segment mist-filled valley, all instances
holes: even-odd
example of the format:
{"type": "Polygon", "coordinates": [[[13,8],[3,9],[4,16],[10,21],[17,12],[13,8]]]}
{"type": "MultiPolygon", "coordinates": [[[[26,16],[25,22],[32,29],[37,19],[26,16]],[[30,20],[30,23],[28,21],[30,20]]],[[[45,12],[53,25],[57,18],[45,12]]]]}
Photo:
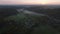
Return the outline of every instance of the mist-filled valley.
{"type": "Polygon", "coordinates": [[[0,9],[0,34],[60,34],[60,5],[58,6],[52,5],[54,6],[50,5],[52,6],[49,5],[49,6],[44,5],[46,6],[40,5],[20,5],[16,6],[18,5],[14,6],[6,6],[8,5],[2,6],[1,4],[0,9]]]}

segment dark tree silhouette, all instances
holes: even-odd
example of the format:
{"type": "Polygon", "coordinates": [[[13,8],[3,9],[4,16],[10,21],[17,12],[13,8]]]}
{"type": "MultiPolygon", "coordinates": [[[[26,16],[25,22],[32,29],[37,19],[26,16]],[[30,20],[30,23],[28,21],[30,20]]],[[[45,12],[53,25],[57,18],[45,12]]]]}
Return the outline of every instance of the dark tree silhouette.
{"type": "Polygon", "coordinates": [[[5,17],[13,15],[16,15],[18,13],[16,9],[12,8],[0,8],[0,17],[5,17]]]}

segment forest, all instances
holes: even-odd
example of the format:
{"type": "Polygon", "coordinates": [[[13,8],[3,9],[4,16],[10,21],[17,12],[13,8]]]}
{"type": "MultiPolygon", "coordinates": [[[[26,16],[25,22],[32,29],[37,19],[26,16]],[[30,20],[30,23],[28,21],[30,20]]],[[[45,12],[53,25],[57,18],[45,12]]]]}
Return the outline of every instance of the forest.
{"type": "MultiPolygon", "coordinates": [[[[19,13],[17,10],[13,8],[0,8],[0,34],[59,34],[60,33],[60,25],[59,24],[60,22],[56,24],[54,23],[55,21],[46,16],[30,15],[30,14],[19,13]],[[52,22],[52,23],[51,23],[52,22]]],[[[60,8],[57,9],[57,8],[56,9],[41,9],[41,10],[39,8],[36,8],[34,7],[34,8],[29,8],[29,9],[26,8],[27,10],[34,11],[38,13],[43,13],[43,14],[46,14],[50,16],[51,15],[51,18],[53,16],[53,18],[56,18],[57,19],[57,17],[59,17],[60,15],[59,13],[60,13],[60,8]],[[57,16],[57,17],[54,17],[57,16]],[[35,9],[37,9],[35,10],[35,9]]],[[[59,18],[58,18],[59,19],[59,18]]]]}

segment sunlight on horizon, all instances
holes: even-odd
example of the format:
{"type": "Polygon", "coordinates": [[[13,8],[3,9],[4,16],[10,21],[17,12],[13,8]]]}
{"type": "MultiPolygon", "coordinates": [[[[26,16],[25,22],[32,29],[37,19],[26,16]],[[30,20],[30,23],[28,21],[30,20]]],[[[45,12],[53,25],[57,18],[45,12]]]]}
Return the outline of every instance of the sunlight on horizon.
{"type": "Polygon", "coordinates": [[[30,5],[28,4],[40,4],[44,5],[49,4],[60,4],[60,0],[0,0],[0,4],[13,4],[11,5],[15,4],[19,4],[17,5],[21,4],[25,5],[24,4],[30,5]]]}
{"type": "Polygon", "coordinates": [[[44,5],[47,4],[48,4],[48,0],[41,0],[41,2],[40,3],[44,5]]]}

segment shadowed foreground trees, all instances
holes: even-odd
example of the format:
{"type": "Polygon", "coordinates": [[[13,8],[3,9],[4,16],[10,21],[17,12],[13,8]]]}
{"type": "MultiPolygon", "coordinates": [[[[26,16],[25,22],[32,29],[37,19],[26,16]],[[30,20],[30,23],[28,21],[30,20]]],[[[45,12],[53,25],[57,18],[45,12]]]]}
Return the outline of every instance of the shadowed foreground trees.
{"type": "Polygon", "coordinates": [[[0,8],[0,17],[7,17],[12,15],[16,15],[18,13],[16,9],[12,8],[0,8]]]}
{"type": "Polygon", "coordinates": [[[17,10],[13,8],[0,8],[0,27],[2,27],[7,23],[4,22],[4,18],[14,15],[18,14],[17,10]]]}
{"type": "Polygon", "coordinates": [[[1,16],[3,16],[5,17],[2,17],[4,18],[0,17],[1,19],[0,20],[0,34],[59,34],[60,32],[59,33],[60,28],[58,31],[57,29],[59,28],[55,29],[51,26],[47,24],[49,23],[48,22],[49,18],[45,16],[40,16],[34,15],[22,14],[17,14],[18,12],[17,13],[15,9],[6,9],[2,10],[1,8],[2,13],[1,11],[1,16]],[[5,11],[7,12],[4,12],[5,11]],[[11,11],[13,12],[10,12],[11,11]]]}

